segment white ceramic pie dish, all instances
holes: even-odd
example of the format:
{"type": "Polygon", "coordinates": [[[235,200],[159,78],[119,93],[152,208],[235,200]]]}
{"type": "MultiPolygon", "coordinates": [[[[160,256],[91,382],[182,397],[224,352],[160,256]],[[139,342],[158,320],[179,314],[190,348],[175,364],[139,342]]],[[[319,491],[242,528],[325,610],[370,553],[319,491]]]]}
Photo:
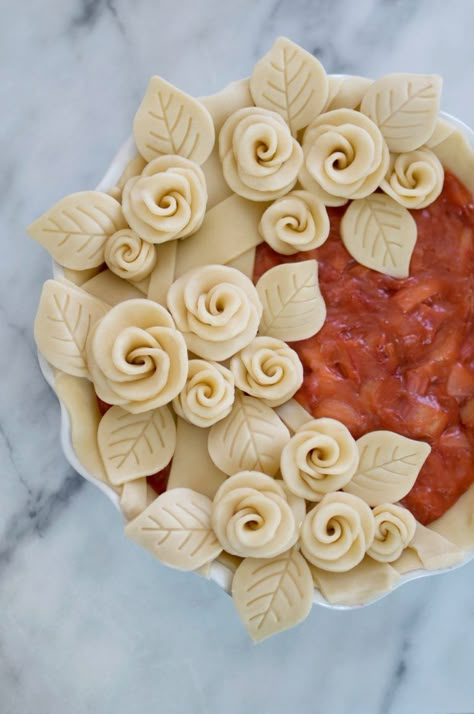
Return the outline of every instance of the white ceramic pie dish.
{"type": "MultiPolygon", "coordinates": [[[[120,513],[119,497],[115,491],[89,474],[77,457],[72,444],[70,420],[67,409],[59,398],[61,412],[60,435],[63,451],[68,462],[80,475],[100,489],[110,500],[120,513]]],[[[474,558],[474,550],[469,552],[462,562],[450,568],[430,571],[422,569],[414,570],[402,576],[390,591],[383,593],[366,603],[358,605],[335,605],[328,602],[321,593],[315,590],[313,600],[315,604],[332,609],[341,610],[354,609],[367,606],[381,599],[403,585],[417,579],[439,574],[464,565],[474,558]]],[[[133,137],[130,137],[116,154],[109,168],[97,187],[98,191],[106,191],[115,185],[129,162],[137,153],[133,137]]],[[[216,561],[211,565],[210,578],[226,592],[230,592],[232,579],[232,572],[224,565],[216,561]]],[[[441,113],[441,117],[448,121],[463,132],[470,143],[474,146],[474,133],[469,127],[459,120],[445,113],[441,113]]],[[[54,374],[52,368],[42,355],[38,354],[40,368],[48,384],[54,389],[54,374]]],[[[64,276],[62,267],[53,261],[53,277],[59,278],[64,276]]]]}

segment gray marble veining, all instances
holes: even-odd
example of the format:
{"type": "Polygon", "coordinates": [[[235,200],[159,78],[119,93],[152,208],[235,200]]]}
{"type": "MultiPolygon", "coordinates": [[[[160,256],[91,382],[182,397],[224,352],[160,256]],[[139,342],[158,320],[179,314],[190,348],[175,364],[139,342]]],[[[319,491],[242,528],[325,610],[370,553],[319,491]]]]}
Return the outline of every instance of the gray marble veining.
{"type": "Polygon", "coordinates": [[[0,94],[2,101],[0,195],[2,258],[0,265],[0,370],[1,378],[0,418],[0,714],[109,713],[126,714],[152,709],[164,714],[235,714],[248,710],[278,714],[293,711],[339,714],[376,714],[473,712],[472,662],[474,655],[474,564],[440,578],[415,582],[372,607],[348,613],[314,609],[306,625],[256,647],[250,645],[229,599],[211,583],[165,569],[125,539],[114,510],[102,495],[72,472],[61,453],[58,439],[59,407],[37,368],[31,328],[42,282],[50,273],[49,257],[25,235],[24,226],[64,194],[96,185],[117,148],[130,132],[132,118],[151,73],[158,73],[193,94],[210,94],[232,80],[246,75],[277,34],[286,34],[320,57],[329,71],[376,75],[395,70],[439,72],[444,78],[443,108],[474,126],[474,97],[472,93],[474,4],[469,0],[326,0],[173,0],[90,0],[2,1],[0,35],[0,94]]]}

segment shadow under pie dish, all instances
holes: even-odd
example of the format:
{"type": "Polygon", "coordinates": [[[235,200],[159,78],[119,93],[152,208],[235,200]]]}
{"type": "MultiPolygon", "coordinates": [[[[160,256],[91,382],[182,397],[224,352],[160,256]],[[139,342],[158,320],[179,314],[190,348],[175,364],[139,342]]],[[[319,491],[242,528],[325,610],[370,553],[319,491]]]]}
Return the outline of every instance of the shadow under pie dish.
{"type": "Polygon", "coordinates": [[[473,208],[473,156],[470,131],[451,117],[439,116],[440,78],[422,75],[391,75],[377,80],[327,75],[317,59],[281,37],[247,80],[234,83],[216,95],[196,101],[155,76],[135,117],[134,136],[121,150],[98,188],[64,198],[29,228],[55,259],[54,280],[45,283],[35,327],[42,368],[62,404],[62,442],[71,465],[109,495],[126,519],[126,533],[166,564],[210,576],[231,594],[252,638],[261,639],[304,620],[313,602],[331,607],[356,607],[372,602],[407,581],[468,562],[473,552],[474,338],[472,327],[473,208]]]}

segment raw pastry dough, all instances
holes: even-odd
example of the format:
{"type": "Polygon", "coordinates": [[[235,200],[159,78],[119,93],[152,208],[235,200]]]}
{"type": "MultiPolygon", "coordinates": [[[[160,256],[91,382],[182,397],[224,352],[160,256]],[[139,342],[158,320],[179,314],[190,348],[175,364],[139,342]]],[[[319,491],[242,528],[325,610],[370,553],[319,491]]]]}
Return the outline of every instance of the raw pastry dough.
{"type": "Polygon", "coordinates": [[[279,471],[280,458],[283,447],[290,437],[289,431],[273,410],[254,397],[246,396],[237,391],[233,408],[228,416],[210,429],[208,445],[210,456],[214,463],[223,471],[229,475],[245,470],[259,470],[273,476],[279,471]]]}
{"type": "Polygon", "coordinates": [[[127,280],[140,281],[147,277],[152,271],[156,262],[156,250],[154,245],[142,240],[132,229],[123,229],[109,237],[106,243],[104,257],[109,269],[119,277],[127,280]]]}
{"type": "Polygon", "coordinates": [[[461,131],[455,128],[452,133],[432,149],[445,168],[451,171],[460,179],[474,196],[474,149],[461,131]]]}
{"type": "Polygon", "coordinates": [[[231,189],[245,198],[255,201],[264,201],[273,200],[285,194],[295,185],[303,158],[302,149],[279,114],[262,108],[244,108],[231,115],[224,124],[219,135],[219,150],[224,176],[231,189]]]}
{"type": "Polygon", "coordinates": [[[147,298],[166,306],[166,296],[175,276],[175,267],[178,242],[179,241],[176,240],[155,246],[157,261],[154,269],[150,276],[147,298]]]}
{"type": "Polygon", "coordinates": [[[259,398],[266,404],[271,407],[279,406],[290,399],[300,387],[303,381],[303,368],[297,353],[281,340],[270,337],[261,336],[256,338],[245,348],[231,359],[230,368],[234,376],[236,385],[240,390],[252,396],[259,398]]]}
{"type": "Polygon", "coordinates": [[[329,219],[325,205],[319,198],[306,191],[292,191],[285,196],[277,200],[269,207],[265,211],[260,221],[259,230],[265,241],[276,251],[284,255],[291,255],[301,251],[312,250],[322,245],[328,237],[330,228],[329,219]]]}
{"type": "Polygon", "coordinates": [[[375,520],[375,535],[374,540],[371,546],[368,550],[368,555],[377,561],[390,563],[398,559],[404,550],[410,543],[415,535],[416,521],[413,515],[407,509],[395,504],[383,504],[373,508],[373,513],[375,520]]]}
{"type": "Polygon", "coordinates": [[[120,508],[126,520],[131,520],[135,518],[147,508],[156,498],[156,494],[152,487],[149,485],[146,477],[127,482],[123,485],[120,497],[120,508]]]}
{"type": "Polygon", "coordinates": [[[335,206],[342,205],[349,199],[363,198],[374,192],[387,172],[389,157],[389,152],[381,133],[376,124],[359,112],[348,109],[338,109],[321,115],[310,124],[305,132],[303,140],[304,161],[298,178],[304,188],[320,197],[326,205],[335,206]]]}
{"type": "Polygon", "coordinates": [[[138,414],[132,414],[118,406],[114,406],[107,411],[102,418],[98,430],[98,444],[109,481],[114,485],[120,485],[138,478],[156,473],[168,465],[174,453],[176,442],[176,429],[172,413],[166,406],[138,414]]]}
{"type": "Polygon", "coordinates": [[[326,103],[328,94],[328,78],[322,64],[312,55],[285,37],[278,37],[269,52],[256,63],[250,79],[250,91],[256,105],[277,112],[285,120],[294,134],[305,126],[322,111],[326,103]]]}
{"type": "Polygon", "coordinates": [[[414,209],[421,209],[432,203],[441,193],[444,180],[444,172],[442,164],[433,152],[426,148],[422,148],[411,152],[391,156],[389,167],[386,175],[381,184],[382,190],[404,207],[414,209]]]}
{"type": "Polygon", "coordinates": [[[470,549],[474,548],[474,485],[472,485],[446,513],[428,526],[431,530],[435,531],[461,548],[470,549]]]}
{"type": "Polygon", "coordinates": [[[76,270],[65,268],[63,268],[63,275],[66,280],[80,287],[84,285],[88,281],[92,278],[99,274],[103,267],[101,266],[96,267],[84,270],[76,270]]]}
{"type": "Polygon", "coordinates": [[[362,561],[366,552],[373,542],[375,531],[375,521],[371,510],[362,499],[343,492],[327,493],[322,500],[307,514],[301,532],[300,543],[302,552],[308,561],[319,568],[333,572],[342,572],[350,570],[362,561]]]}
{"type": "Polygon", "coordinates": [[[174,412],[179,416],[199,427],[210,427],[228,415],[234,402],[234,378],[232,372],[216,362],[210,362],[199,359],[191,359],[188,364],[188,374],[186,383],[182,391],[173,401],[174,412]]]}
{"type": "Polygon", "coordinates": [[[359,464],[355,475],[343,489],[349,493],[354,494],[365,500],[371,506],[399,501],[411,490],[422,467],[431,450],[429,444],[402,436],[394,432],[381,430],[371,432],[361,437],[357,442],[359,453],[359,464]]]}
{"type": "Polygon", "coordinates": [[[371,79],[359,76],[351,76],[341,77],[329,76],[329,92],[328,101],[324,110],[326,112],[342,108],[353,109],[358,109],[364,96],[368,89],[373,83],[371,79]]]}
{"type": "Polygon", "coordinates": [[[139,288],[135,285],[118,277],[108,269],[106,269],[87,281],[82,285],[82,289],[110,306],[116,305],[126,300],[138,298],[143,298],[143,294],[139,288]]]}
{"type": "Polygon", "coordinates": [[[126,183],[129,179],[140,175],[148,162],[138,153],[135,157],[130,160],[121,175],[117,183],[117,188],[122,192],[124,187],[126,183]]]}
{"type": "Polygon", "coordinates": [[[360,111],[372,119],[380,129],[391,152],[406,152],[416,150],[431,138],[435,128],[439,110],[442,81],[440,77],[435,75],[404,74],[400,73],[383,76],[369,87],[362,100],[360,111]]]}
{"type": "Polygon", "coordinates": [[[215,559],[222,550],[211,527],[211,501],[207,497],[186,488],[179,488],[164,492],[142,513],[125,527],[125,532],[127,536],[150,552],[159,560],[169,566],[181,570],[194,570],[215,559]]]}
{"type": "MultiPolygon", "coordinates": [[[[422,567],[427,570],[435,570],[449,568],[459,563],[465,558],[466,554],[463,550],[436,532],[417,523],[414,537],[407,551],[415,553],[422,567]]],[[[394,562],[394,567],[398,567],[398,562],[394,562]]]]}
{"type": "Polygon", "coordinates": [[[182,336],[175,328],[172,318],[162,306],[145,299],[128,300],[113,307],[97,325],[89,337],[87,345],[87,359],[91,376],[98,396],[105,402],[122,406],[125,410],[135,413],[145,412],[167,404],[180,392],[186,381],[188,363],[186,345],[182,336]]]}
{"type": "Polygon", "coordinates": [[[200,357],[218,361],[225,360],[247,345],[256,335],[262,312],[262,308],[255,288],[249,278],[232,268],[220,265],[207,265],[187,272],[172,284],[167,296],[167,303],[179,330],[182,332],[189,350],[200,357]]]}
{"type": "Polygon", "coordinates": [[[81,288],[65,281],[48,280],[44,283],[34,327],[34,335],[38,349],[48,362],[64,372],[79,377],[89,377],[89,373],[86,356],[86,342],[92,326],[106,314],[108,306],[92,297],[81,288]]]}
{"type": "Polygon", "coordinates": [[[207,194],[205,179],[201,168],[193,162],[180,156],[170,155],[160,157],[150,162],[142,172],[140,176],[129,179],[123,188],[122,206],[124,215],[131,228],[145,241],[158,244],[177,238],[183,238],[197,231],[205,217],[207,194]]]}
{"type": "Polygon", "coordinates": [[[144,98],[134,118],[133,131],[137,148],[148,162],[161,155],[177,154],[200,164],[204,163],[212,151],[215,138],[214,126],[209,112],[200,101],[184,93],[158,76],[152,76],[144,98]]]}
{"type": "Polygon", "coordinates": [[[385,593],[390,592],[400,579],[399,573],[389,564],[377,562],[366,556],[359,564],[347,572],[329,572],[316,567],[310,566],[315,586],[319,589],[328,602],[334,605],[353,606],[364,605],[376,599],[385,593]]]}
{"type": "Polygon", "coordinates": [[[251,279],[253,276],[255,260],[256,250],[255,248],[252,248],[241,255],[240,255],[227,263],[228,266],[234,268],[238,270],[251,279]]]}
{"type": "Polygon", "coordinates": [[[237,556],[259,558],[271,558],[284,552],[294,545],[298,538],[298,531],[293,512],[288,503],[285,491],[279,483],[269,476],[257,471],[243,471],[227,479],[221,486],[215,495],[212,507],[212,526],[224,550],[237,556]]]}
{"type": "Polygon", "coordinates": [[[299,428],[283,449],[281,456],[281,472],[288,489],[297,495],[310,501],[320,501],[326,494],[346,486],[357,469],[359,455],[356,443],[347,428],[337,420],[329,418],[320,418],[308,422],[299,428]]]}
{"type": "Polygon", "coordinates": [[[275,410],[278,415],[285,425],[293,432],[295,432],[306,423],[310,422],[313,418],[311,414],[304,409],[295,399],[292,399],[279,407],[275,410]]]}

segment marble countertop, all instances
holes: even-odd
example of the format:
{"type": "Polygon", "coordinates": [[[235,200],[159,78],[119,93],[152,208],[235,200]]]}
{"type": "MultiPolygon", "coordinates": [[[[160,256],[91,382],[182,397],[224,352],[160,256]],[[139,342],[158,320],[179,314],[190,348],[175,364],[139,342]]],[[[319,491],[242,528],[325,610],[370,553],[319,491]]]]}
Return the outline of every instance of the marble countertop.
{"type": "Polygon", "coordinates": [[[443,108],[474,126],[474,96],[472,92],[474,4],[471,0],[277,0],[173,0],[89,0],[1,1],[0,41],[1,150],[0,193],[2,259],[0,266],[0,373],[2,377],[0,407],[0,714],[133,714],[142,710],[171,714],[236,714],[246,710],[276,714],[294,711],[339,714],[462,713],[474,711],[473,659],[474,655],[474,562],[451,574],[415,582],[369,608],[341,613],[315,608],[305,625],[255,647],[248,640],[229,598],[212,583],[168,570],[124,538],[118,516],[107,499],[73,472],[62,455],[58,439],[59,409],[37,366],[31,328],[41,286],[51,271],[48,255],[25,237],[25,225],[65,194],[94,186],[130,130],[133,116],[151,74],[158,73],[192,94],[207,94],[248,73],[256,59],[267,50],[276,34],[286,34],[317,55],[329,71],[376,75],[396,70],[438,72],[444,76],[443,108]]]}

